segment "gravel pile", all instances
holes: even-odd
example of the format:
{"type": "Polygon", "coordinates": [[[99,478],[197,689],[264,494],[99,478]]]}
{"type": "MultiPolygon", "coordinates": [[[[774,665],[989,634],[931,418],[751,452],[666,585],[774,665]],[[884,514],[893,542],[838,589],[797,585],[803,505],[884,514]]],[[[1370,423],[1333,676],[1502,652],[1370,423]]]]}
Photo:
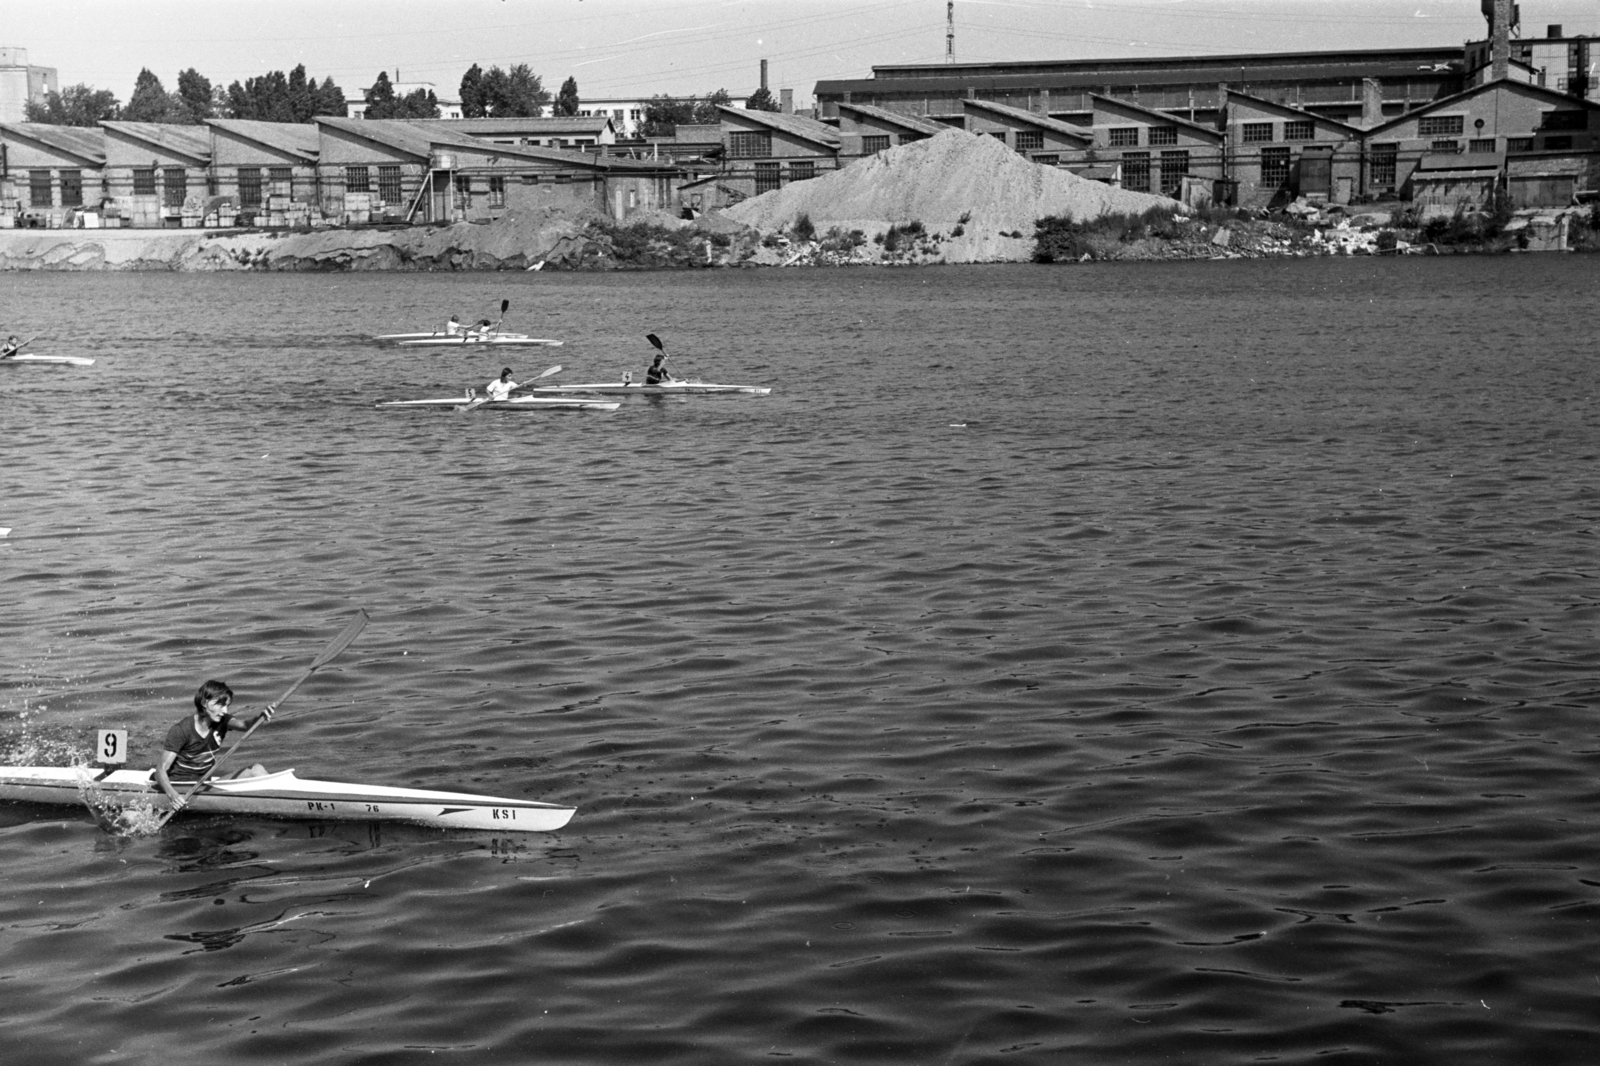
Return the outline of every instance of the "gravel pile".
{"type": "Polygon", "coordinates": [[[1031,256],[1034,222],[1043,217],[1069,215],[1083,221],[1108,213],[1141,213],[1153,207],[1168,210],[1180,209],[1170,198],[1112,188],[1053,167],[1036,165],[993,138],[952,129],[924,140],[892,148],[809,181],[797,182],[737,204],[723,212],[729,217],[769,234],[784,231],[805,214],[821,234],[832,228],[860,229],[870,237],[913,220],[943,235],[943,259],[948,262],[1026,260],[1031,256]]]}

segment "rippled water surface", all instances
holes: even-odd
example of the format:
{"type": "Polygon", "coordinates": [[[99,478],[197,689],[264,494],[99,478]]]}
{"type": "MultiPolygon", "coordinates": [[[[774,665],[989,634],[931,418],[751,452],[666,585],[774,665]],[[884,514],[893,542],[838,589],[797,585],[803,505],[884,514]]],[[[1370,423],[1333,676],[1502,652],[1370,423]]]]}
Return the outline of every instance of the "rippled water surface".
{"type": "Polygon", "coordinates": [[[84,811],[0,805],[0,1037],[32,1063],[618,1064],[1480,1064],[1591,1062],[1600,1014],[1596,578],[1600,422],[1595,259],[1555,257],[616,275],[1,275],[0,330],[46,334],[33,351],[95,356],[93,368],[0,367],[0,762],[65,764],[99,726],[130,729],[135,764],[148,765],[201,679],[227,678],[247,707],[276,698],[361,606],[373,623],[250,741],[250,758],[312,776],[523,795],[579,808],[565,831],[521,836],[193,816],[148,837],[110,836],[84,811]],[[775,387],[771,396],[631,401],[614,413],[382,411],[375,400],[457,394],[511,366],[524,379],[559,361],[569,382],[643,370],[654,330],[682,375],[775,387]],[[466,354],[380,349],[366,338],[499,311],[509,327],[566,340],[563,349],[466,354]]]}

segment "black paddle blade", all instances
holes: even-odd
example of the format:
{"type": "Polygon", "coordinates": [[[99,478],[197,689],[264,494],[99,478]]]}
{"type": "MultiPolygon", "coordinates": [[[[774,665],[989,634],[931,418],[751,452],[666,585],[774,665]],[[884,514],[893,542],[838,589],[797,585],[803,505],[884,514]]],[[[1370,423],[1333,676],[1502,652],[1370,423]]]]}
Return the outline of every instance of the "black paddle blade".
{"type": "Polygon", "coordinates": [[[647,339],[652,346],[659,350],[664,351],[664,345],[657,335],[653,333],[647,334],[647,339]]]}
{"type": "Polygon", "coordinates": [[[501,314],[504,315],[507,311],[509,307],[509,299],[503,299],[501,306],[501,314]]]}

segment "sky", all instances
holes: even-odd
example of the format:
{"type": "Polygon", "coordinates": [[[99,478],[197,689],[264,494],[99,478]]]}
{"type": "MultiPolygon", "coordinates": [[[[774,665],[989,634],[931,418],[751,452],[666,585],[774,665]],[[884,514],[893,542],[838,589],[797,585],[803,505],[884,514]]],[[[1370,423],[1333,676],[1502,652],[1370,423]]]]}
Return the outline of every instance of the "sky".
{"type": "MultiPolygon", "coordinates": [[[[434,83],[439,93],[454,96],[466,69],[527,63],[552,93],[571,76],[583,98],[705,94],[720,88],[741,99],[760,86],[760,60],[768,59],[770,90],[793,89],[796,107],[809,107],[818,80],[870,77],[874,65],[940,63],[946,52],[946,0],[46,0],[31,4],[13,0],[0,24],[0,47],[26,48],[30,64],[57,68],[60,86],[87,84],[126,101],[141,68],[149,68],[173,91],[179,71],[194,68],[218,86],[302,64],[318,80],[331,76],[350,96],[386,70],[393,81],[434,83]]],[[[1458,45],[1487,32],[1476,0],[954,0],[954,56],[957,62],[1138,57],[1458,45]]],[[[1600,35],[1600,5],[1593,0],[1521,0],[1524,37],[1545,36],[1547,24],[1561,24],[1568,34],[1600,35]]]]}

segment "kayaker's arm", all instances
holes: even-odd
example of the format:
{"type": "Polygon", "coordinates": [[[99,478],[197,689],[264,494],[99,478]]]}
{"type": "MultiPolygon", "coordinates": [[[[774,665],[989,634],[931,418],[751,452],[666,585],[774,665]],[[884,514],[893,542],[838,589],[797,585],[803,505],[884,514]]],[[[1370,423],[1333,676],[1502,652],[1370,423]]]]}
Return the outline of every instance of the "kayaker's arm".
{"type": "Polygon", "coordinates": [[[174,809],[181,809],[185,804],[184,798],[177,792],[168,775],[168,771],[177,757],[177,753],[169,750],[164,750],[160,761],[155,768],[155,779],[159,788],[170,800],[174,809]]]}

